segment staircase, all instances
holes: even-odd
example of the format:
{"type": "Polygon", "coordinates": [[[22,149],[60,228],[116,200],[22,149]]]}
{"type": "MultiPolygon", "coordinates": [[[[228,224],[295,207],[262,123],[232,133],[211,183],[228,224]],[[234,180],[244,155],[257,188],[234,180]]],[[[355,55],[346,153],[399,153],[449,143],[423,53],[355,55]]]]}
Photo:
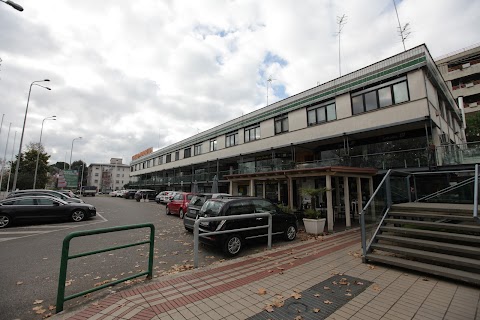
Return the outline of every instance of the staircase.
{"type": "Polygon", "coordinates": [[[407,203],[393,205],[384,220],[365,257],[365,261],[369,263],[381,263],[475,284],[480,286],[480,221],[473,218],[472,211],[473,205],[465,205],[430,203],[407,203]]]}

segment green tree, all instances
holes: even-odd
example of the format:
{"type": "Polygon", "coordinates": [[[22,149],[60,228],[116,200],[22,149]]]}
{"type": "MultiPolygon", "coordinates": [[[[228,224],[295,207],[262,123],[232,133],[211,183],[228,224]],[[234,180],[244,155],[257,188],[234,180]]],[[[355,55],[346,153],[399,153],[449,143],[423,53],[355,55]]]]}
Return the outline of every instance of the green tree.
{"type": "MultiPolygon", "coordinates": [[[[30,143],[27,147],[25,152],[20,155],[20,162],[16,187],[19,189],[28,189],[33,187],[33,182],[37,157],[39,158],[38,164],[36,188],[44,188],[48,180],[48,175],[49,171],[48,162],[51,156],[44,152],[44,146],[38,143],[30,143]]],[[[18,159],[18,155],[17,158],[12,164],[12,174],[15,174],[16,162],[18,159]]],[[[13,179],[10,180],[10,189],[13,184],[13,179]]]]}
{"type": "Polygon", "coordinates": [[[479,112],[475,112],[475,113],[467,115],[466,118],[466,134],[467,142],[469,142],[480,141],[480,114],[479,112]]]}
{"type": "Polygon", "coordinates": [[[78,185],[83,184],[81,185],[85,186],[87,182],[88,168],[86,163],[81,160],[77,160],[72,163],[71,169],[73,170],[77,170],[78,174],[78,185]],[[82,175],[82,170],[83,172],[83,178],[82,175]],[[81,182],[82,180],[82,184],[81,182]]]}

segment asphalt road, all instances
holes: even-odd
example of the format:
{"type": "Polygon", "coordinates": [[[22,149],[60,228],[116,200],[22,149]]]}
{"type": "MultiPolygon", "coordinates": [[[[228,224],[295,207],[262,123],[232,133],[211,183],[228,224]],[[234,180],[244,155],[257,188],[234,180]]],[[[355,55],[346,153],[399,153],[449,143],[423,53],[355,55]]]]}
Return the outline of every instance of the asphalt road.
{"type": "MultiPolygon", "coordinates": [[[[63,238],[71,232],[145,223],[152,223],[156,226],[153,269],[155,278],[193,268],[193,235],[185,231],[182,220],[177,216],[166,216],[165,206],[152,202],[144,203],[126,199],[102,196],[83,198],[86,202],[95,205],[97,209],[97,217],[80,223],[67,222],[40,224],[16,225],[10,228],[0,230],[0,316],[1,320],[28,319],[41,319],[55,313],[55,308],[63,238]]],[[[148,270],[149,245],[142,245],[124,249],[102,253],[71,260],[68,264],[66,295],[72,295],[115,280],[124,278],[148,270]]],[[[149,236],[149,228],[145,228],[76,238],[70,244],[70,254],[93,251],[147,240],[149,236]]],[[[206,246],[200,246],[199,265],[209,265],[229,258],[217,249],[206,246]]],[[[73,299],[65,303],[65,310],[87,303],[94,297],[99,297],[97,293],[73,299]]],[[[105,295],[115,290],[126,288],[136,283],[145,281],[145,277],[141,277],[103,290],[99,293],[105,295]]],[[[241,256],[265,250],[266,244],[257,244],[246,247],[241,256]]],[[[277,239],[273,246],[280,246],[288,243],[277,239]]]]}

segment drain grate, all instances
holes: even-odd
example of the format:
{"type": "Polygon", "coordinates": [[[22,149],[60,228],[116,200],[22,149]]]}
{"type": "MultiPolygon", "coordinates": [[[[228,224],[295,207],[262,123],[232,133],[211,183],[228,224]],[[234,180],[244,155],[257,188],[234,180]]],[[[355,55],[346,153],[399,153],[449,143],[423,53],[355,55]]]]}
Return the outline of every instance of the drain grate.
{"type": "Polygon", "coordinates": [[[335,275],[328,279],[311,287],[303,292],[298,293],[299,299],[291,297],[283,301],[281,297],[272,300],[272,307],[273,311],[269,312],[265,310],[247,319],[250,320],[275,320],[294,319],[311,320],[325,319],[349,301],[357,296],[372,284],[372,282],[345,275],[335,275]],[[284,302],[282,306],[281,300],[284,302]]]}

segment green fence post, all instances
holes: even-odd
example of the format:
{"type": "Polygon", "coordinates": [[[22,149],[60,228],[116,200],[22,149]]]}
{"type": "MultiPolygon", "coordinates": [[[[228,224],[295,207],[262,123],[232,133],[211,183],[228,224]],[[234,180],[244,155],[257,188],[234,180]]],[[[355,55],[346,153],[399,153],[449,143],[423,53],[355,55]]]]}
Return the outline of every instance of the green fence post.
{"type": "Polygon", "coordinates": [[[67,269],[68,265],[68,259],[69,247],[71,238],[72,237],[68,236],[63,240],[62,251],[59,279],[57,295],[56,309],[56,313],[63,311],[65,291],[65,286],[67,269]]]}

